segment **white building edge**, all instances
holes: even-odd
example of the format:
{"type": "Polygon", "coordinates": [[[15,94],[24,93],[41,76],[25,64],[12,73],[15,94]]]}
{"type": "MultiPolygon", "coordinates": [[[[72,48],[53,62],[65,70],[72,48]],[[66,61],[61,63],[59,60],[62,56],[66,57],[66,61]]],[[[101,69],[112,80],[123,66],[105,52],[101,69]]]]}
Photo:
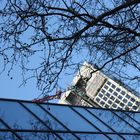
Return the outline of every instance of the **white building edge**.
{"type": "Polygon", "coordinates": [[[85,62],[81,68],[80,69],[78,73],[73,80],[72,85],[72,87],[65,92],[61,98],[59,102],[61,104],[83,105],[86,106],[94,106],[98,107],[116,109],[129,110],[136,111],[140,110],[140,98],[136,95],[129,89],[121,83],[119,83],[111,78],[107,76],[100,71],[96,69],[92,66],[86,62],[85,62]]]}

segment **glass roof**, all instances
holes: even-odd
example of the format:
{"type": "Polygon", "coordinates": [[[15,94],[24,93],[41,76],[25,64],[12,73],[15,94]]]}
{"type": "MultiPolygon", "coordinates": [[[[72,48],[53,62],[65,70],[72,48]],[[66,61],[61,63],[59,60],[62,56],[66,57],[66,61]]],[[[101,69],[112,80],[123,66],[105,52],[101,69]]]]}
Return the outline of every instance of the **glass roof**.
{"type": "Polygon", "coordinates": [[[49,103],[35,103],[28,101],[14,100],[4,99],[0,99],[0,140],[41,140],[109,140],[140,140],[140,112],[121,111],[89,107],[74,106],[49,103]]]}

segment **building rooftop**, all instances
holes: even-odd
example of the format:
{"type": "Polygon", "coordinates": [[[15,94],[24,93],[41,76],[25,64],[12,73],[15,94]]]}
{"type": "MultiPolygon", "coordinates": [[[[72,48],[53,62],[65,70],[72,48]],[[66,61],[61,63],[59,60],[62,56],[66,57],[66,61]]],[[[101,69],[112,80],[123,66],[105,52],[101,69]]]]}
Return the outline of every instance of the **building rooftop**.
{"type": "Polygon", "coordinates": [[[120,139],[127,140],[134,140],[132,139],[139,140],[140,138],[140,111],[136,112],[119,110],[107,109],[92,107],[85,107],[69,105],[64,105],[52,103],[37,103],[29,101],[18,100],[4,99],[0,99],[0,139],[3,140],[44,140],[101,140],[122,140],[120,139]]]}

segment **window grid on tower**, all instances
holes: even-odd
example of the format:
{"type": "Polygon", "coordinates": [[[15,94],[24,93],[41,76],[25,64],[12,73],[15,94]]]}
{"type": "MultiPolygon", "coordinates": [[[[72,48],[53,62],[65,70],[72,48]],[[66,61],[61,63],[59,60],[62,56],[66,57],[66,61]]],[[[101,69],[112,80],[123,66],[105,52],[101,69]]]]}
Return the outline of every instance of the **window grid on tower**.
{"type": "Polygon", "coordinates": [[[120,86],[116,84],[111,82],[112,81],[106,81],[106,83],[105,83],[100,91],[94,99],[94,101],[98,103],[101,107],[109,108],[120,109],[125,109],[127,107],[131,107],[129,108],[136,110],[134,109],[136,105],[136,99],[133,98],[132,95],[120,88],[120,86]]]}

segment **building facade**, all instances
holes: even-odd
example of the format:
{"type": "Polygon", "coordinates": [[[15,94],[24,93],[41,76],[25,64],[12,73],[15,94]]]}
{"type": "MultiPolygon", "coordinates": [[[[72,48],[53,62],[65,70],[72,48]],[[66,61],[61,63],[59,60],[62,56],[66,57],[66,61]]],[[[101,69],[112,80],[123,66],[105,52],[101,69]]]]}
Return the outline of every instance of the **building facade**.
{"type": "Polygon", "coordinates": [[[136,92],[130,89],[130,88],[126,86],[121,82],[120,82],[117,80],[109,77],[89,64],[85,62],[74,79],[72,83],[72,85],[64,94],[59,102],[59,103],[66,104],[80,105],[89,106],[93,106],[98,107],[115,109],[130,110],[136,111],[140,110],[140,98],[134,93],[136,92]]]}

